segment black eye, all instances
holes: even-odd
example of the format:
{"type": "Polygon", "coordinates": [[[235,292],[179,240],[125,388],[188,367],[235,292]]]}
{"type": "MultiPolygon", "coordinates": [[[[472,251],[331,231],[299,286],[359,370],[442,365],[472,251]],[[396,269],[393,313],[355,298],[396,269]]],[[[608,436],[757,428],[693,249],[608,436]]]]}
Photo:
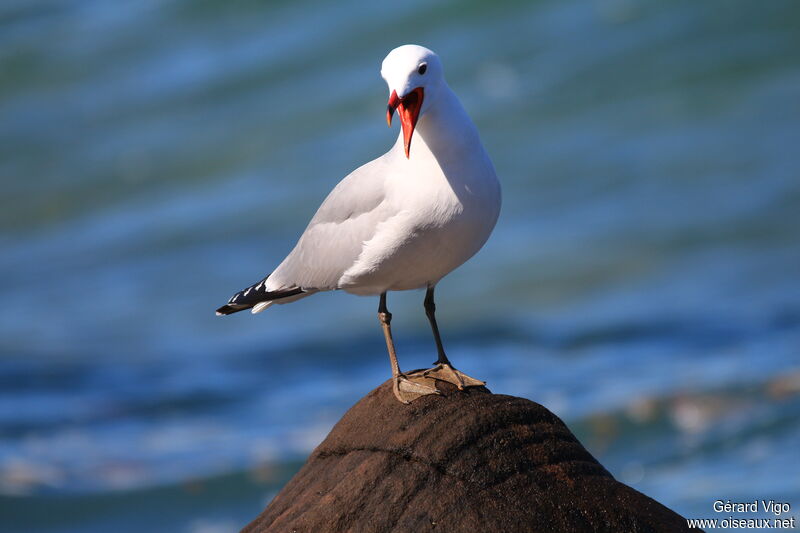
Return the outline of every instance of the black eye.
{"type": "Polygon", "coordinates": [[[419,66],[417,71],[419,75],[424,75],[427,69],[427,65],[428,64],[424,63],[419,66]]]}

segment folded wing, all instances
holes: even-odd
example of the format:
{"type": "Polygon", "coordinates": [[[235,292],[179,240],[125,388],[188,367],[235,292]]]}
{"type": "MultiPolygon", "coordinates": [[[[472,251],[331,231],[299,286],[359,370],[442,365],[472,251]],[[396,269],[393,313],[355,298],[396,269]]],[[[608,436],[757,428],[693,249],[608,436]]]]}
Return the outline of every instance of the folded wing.
{"type": "Polygon", "coordinates": [[[229,314],[246,309],[262,310],[267,302],[287,303],[314,292],[337,289],[339,281],[345,271],[355,264],[363,250],[364,243],[373,237],[379,224],[395,214],[385,197],[385,163],[382,157],[359,168],[346,177],[331,191],[310,222],[293,250],[272,273],[257,283],[235,294],[228,303],[217,310],[217,314],[229,314]]]}
{"type": "Polygon", "coordinates": [[[300,238],[294,249],[270,276],[266,284],[269,290],[278,291],[294,288],[317,291],[336,289],[344,272],[356,262],[364,247],[364,243],[373,237],[379,224],[394,214],[393,209],[385,197],[385,171],[382,157],[361,167],[342,180],[327,197],[300,238]]]}

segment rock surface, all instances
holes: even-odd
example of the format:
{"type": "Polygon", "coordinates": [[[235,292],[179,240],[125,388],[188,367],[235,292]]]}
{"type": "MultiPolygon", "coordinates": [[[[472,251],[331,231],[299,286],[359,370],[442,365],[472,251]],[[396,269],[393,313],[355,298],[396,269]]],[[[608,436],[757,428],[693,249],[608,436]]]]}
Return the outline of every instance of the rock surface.
{"type": "Polygon", "coordinates": [[[436,382],[447,396],[426,396],[406,406],[396,401],[389,381],[374,390],[352,407],[311,455],[306,464],[251,524],[243,532],[399,532],[671,532],[688,531],[685,519],[654,500],[615,480],[582,446],[559,418],[542,406],[522,398],[493,394],[481,387],[459,392],[447,383],[436,382]]]}

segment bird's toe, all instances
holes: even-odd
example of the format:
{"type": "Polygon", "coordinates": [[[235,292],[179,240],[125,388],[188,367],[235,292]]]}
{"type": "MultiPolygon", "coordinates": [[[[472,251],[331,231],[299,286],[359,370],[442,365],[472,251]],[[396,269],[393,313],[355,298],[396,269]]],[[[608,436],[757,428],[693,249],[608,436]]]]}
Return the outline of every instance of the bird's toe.
{"type": "Polygon", "coordinates": [[[394,379],[394,393],[398,400],[403,403],[407,404],[423,396],[433,394],[440,394],[440,392],[436,387],[433,379],[429,379],[421,375],[415,376],[409,376],[401,375],[394,379]]]}

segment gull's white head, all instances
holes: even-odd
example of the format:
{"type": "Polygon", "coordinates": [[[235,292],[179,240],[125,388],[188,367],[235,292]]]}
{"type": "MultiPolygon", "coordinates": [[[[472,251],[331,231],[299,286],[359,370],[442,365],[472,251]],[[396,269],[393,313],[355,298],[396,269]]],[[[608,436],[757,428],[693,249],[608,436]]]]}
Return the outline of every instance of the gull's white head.
{"type": "Polygon", "coordinates": [[[439,57],[432,51],[419,45],[403,45],[392,50],[382,62],[381,74],[388,86],[390,94],[387,109],[387,123],[391,125],[392,116],[396,108],[400,118],[404,136],[405,153],[409,158],[411,138],[419,118],[430,106],[444,82],[443,70],[439,57]]]}

